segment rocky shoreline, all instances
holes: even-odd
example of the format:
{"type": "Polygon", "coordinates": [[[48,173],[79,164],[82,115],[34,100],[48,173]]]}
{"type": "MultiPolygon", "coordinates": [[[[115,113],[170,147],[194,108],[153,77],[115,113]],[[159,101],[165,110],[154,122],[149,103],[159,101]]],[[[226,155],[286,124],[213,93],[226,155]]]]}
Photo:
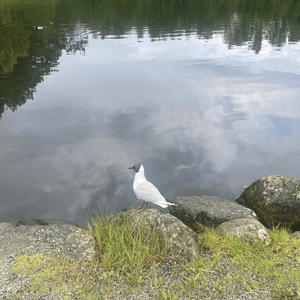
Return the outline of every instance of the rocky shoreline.
{"type": "MultiPolygon", "coordinates": [[[[146,230],[157,232],[160,237],[159,242],[163,244],[167,239],[170,246],[170,257],[177,255],[177,259],[171,259],[160,266],[153,264],[144,267],[142,271],[145,279],[138,291],[124,293],[124,286],[117,279],[113,280],[113,293],[103,295],[103,289],[112,287],[104,278],[108,273],[100,267],[93,270],[92,266],[101,262],[96,241],[91,232],[80,228],[74,223],[60,220],[27,218],[20,220],[16,226],[6,223],[0,223],[0,298],[9,300],[18,299],[66,299],[85,299],[83,290],[78,287],[75,280],[71,281],[66,280],[81,273],[85,280],[85,286],[92,286],[95,293],[102,299],[173,299],[168,293],[175,291],[177,287],[191,281],[201,273],[195,271],[185,270],[181,263],[188,265],[200,258],[208,262],[214,260],[214,254],[208,249],[197,244],[197,235],[195,231],[199,224],[205,227],[216,228],[220,235],[227,235],[244,240],[260,240],[263,244],[268,241],[272,227],[282,224],[292,227],[290,238],[299,239],[300,217],[300,179],[272,175],[261,179],[255,182],[245,190],[235,203],[226,200],[206,196],[180,197],[173,199],[179,206],[171,209],[169,214],[164,214],[155,209],[132,210],[120,213],[111,217],[112,222],[122,224],[124,216],[129,216],[133,223],[146,222],[146,230]],[[42,286],[52,282],[49,289],[41,294],[35,292],[40,289],[30,291],[33,282],[42,286]],[[70,272],[57,282],[58,269],[70,272]],[[95,278],[103,278],[99,282],[95,286],[95,278]],[[161,296],[163,291],[167,297],[161,296]]],[[[194,296],[190,297],[184,293],[177,299],[254,300],[279,299],[272,296],[273,279],[268,279],[256,275],[251,268],[240,271],[237,265],[225,257],[215,266],[202,272],[205,276],[201,282],[201,288],[194,291],[194,296]],[[235,281],[237,274],[242,274],[244,285],[235,281]],[[259,287],[255,290],[247,289],[247,283],[259,287]]],[[[278,264],[277,269],[288,274],[291,269],[300,269],[298,257],[291,257],[286,264],[278,264]]],[[[290,289],[298,292],[300,283],[296,282],[290,289]]],[[[300,299],[298,295],[288,299],[300,299]]]]}

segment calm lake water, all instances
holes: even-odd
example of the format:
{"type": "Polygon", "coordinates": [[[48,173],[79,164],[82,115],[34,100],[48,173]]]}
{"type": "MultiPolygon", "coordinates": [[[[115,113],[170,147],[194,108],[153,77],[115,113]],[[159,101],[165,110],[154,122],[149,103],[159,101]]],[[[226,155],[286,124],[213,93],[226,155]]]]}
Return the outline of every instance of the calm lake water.
{"type": "Polygon", "coordinates": [[[300,178],[300,2],[292,1],[183,1],[114,1],[110,0],[96,1],[11,1],[0,2],[0,192],[0,221],[12,223],[24,217],[43,217],[70,220],[85,228],[86,213],[91,214],[93,207],[98,212],[98,204],[108,212],[119,213],[122,209],[140,206],[142,202],[136,199],[132,186],[134,171],[126,169],[137,163],[144,164],[146,178],[156,185],[167,199],[191,195],[210,195],[233,201],[255,180],[272,174],[300,178]],[[47,27],[38,30],[35,25],[47,27]]]}

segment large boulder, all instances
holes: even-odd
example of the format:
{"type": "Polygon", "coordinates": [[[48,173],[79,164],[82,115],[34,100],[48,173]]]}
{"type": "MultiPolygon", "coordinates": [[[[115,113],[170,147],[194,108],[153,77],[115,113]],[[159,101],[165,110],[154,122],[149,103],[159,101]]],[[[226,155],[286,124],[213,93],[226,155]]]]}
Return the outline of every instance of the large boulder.
{"type": "Polygon", "coordinates": [[[255,239],[260,239],[264,243],[266,239],[270,238],[270,235],[268,231],[258,220],[251,218],[244,218],[240,219],[236,219],[223,223],[217,227],[217,230],[220,235],[223,236],[237,237],[241,240],[245,240],[252,241],[255,239]]]}
{"type": "Polygon", "coordinates": [[[67,224],[62,221],[62,224],[58,224],[39,226],[40,225],[32,226],[33,225],[27,226],[24,225],[14,226],[8,223],[0,223],[0,257],[3,256],[12,254],[17,255],[25,254],[32,255],[39,253],[53,257],[57,257],[57,256],[72,260],[77,260],[92,261],[92,256],[96,257],[98,255],[96,243],[94,237],[86,230],[67,224]]]}
{"type": "Polygon", "coordinates": [[[79,227],[79,225],[73,222],[65,220],[54,219],[50,218],[38,218],[28,217],[24,217],[17,222],[16,226],[26,225],[27,226],[32,226],[39,225],[44,226],[58,224],[67,224],[72,225],[76,227],[79,227]]]}
{"type": "Polygon", "coordinates": [[[291,226],[292,231],[300,230],[300,180],[294,178],[275,175],[270,175],[254,182],[248,187],[244,191],[236,201],[244,206],[253,210],[257,215],[260,222],[270,229],[279,224],[282,226],[291,226]]]}
{"type": "Polygon", "coordinates": [[[178,219],[172,215],[163,213],[154,208],[138,210],[134,209],[114,215],[110,217],[110,223],[114,222],[122,226],[127,221],[129,226],[135,231],[138,225],[145,224],[145,233],[149,234],[154,231],[158,234],[160,247],[163,248],[167,242],[170,255],[179,255],[183,259],[189,262],[198,258],[200,254],[200,250],[197,244],[197,235],[191,229],[178,219]]]}
{"type": "Polygon", "coordinates": [[[235,219],[246,218],[257,219],[257,217],[253,210],[247,208],[230,201],[217,198],[218,197],[206,196],[198,196],[176,197],[173,202],[180,205],[175,207],[170,208],[170,213],[179,219],[185,224],[191,228],[196,231],[198,230],[197,222],[206,227],[215,228],[221,224],[230,220],[235,219]]]}
{"type": "MultiPolygon", "coordinates": [[[[0,223],[0,299],[16,299],[13,297],[23,294],[28,294],[28,299],[34,299],[30,291],[31,284],[37,284],[52,290],[45,293],[50,295],[44,299],[60,299],[57,292],[63,285],[70,290],[71,285],[67,281],[58,283],[56,279],[57,275],[54,271],[56,267],[55,258],[59,258],[76,263],[82,261],[86,264],[86,272],[93,261],[100,259],[97,248],[96,240],[88,231],[66,223],[70,222],[48,219],[47,221],[39,219],[32,220],[28,219],[20,222],[18,227],[8,223],[0,223]],[[19,274],[10,273],[13,267],[19,269],[26,270],[26,274],[16,272],[19,274]],[[31,268],[37,268],[38,272],[30,273],[31,268]],[[47,278],[47,285],[42,279],[47,278]],[[23,222],[29,225],[19,225],[23,222]]],[[[71,286],[76,294],[75,287],[71,286]]]]}

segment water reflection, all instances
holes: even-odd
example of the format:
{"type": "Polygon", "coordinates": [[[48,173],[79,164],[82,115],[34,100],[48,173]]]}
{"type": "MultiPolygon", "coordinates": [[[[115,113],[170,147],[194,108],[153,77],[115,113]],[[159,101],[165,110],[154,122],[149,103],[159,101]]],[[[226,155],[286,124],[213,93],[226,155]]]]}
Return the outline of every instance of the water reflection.
{"type": "Polygon", "coordinates": [[[157,0],[132,2],[96,1],[79,1],[72,3],[65,1],[51,1],[43,0],[37,5],[33,2],[22,1],[9,4],[3,1],[0,5],[1,23],[1,50],[0,72],[1,76],[0,95],[1,103],[0,114],[6,106],[13,110],[22,105],[28,100],[32,100],[36,85],[42,81],[44,76],[57,70],[58,61],[63,49],[68,53],[84,53],[88,43],[88,32],[95,38],[105,39],[110,38],[126,38],[134,32],[138,40],[142,42],[146,35],[150,37],[151,42],[158,41],[185,39],[192,37],[199,39],[213,39],[215,35],[219,34],[230,50],[235,47],[245,47],[257,54],[262,51],[264,40],[276,47],[280,48],[289,43],[297,43],[299,39],[298,13],[300,4],[289,1],[283,1],[278,5],[274,6],[272,1],[252,1],[245,6],[235,1],[216,1],[212,6],[210,1],[200,1],[190,0],[180,3],[176,1],[167,1],[163,3],[157,0]],[[37,26],[46,29],[42,30],[34,30],[37,26]]]}
{"type": "Polygon", "coordinates": [[[275,152],[280,155],[288,158],[300,161],[300,137],[298,136],[285,136],[283,137],[279,137],[273,140],[272,141],[272,147],[275,152]]]}
{"type": "Polygon", "coordinates": [[[31,18],[32,5],[0,5],[0,14],[22,16],[12,22],[7,18],[2,18],[1,26],[6,29],[1,43],[0,80],[1,115],[0,130],[0,178],[1,204],[0,221],[16,220],[28,216],[67,219],[85,227],[82,211],[90,205],[97,209],[98,202],[110,212],[141,205],[133,193],[132,184],[134,174],[127,170],[128,166],[141,162],[145,166],[147,179],[153,183],[168,200],[181,195],[212,195],[231,200],[237,198],[246,186],[261,177],[276,174],[300,178],[298,162],[289,158],[298,158],[299,114],[299,54],[297,18],[291,11],[297,11],[288,1],[280,3],[280,10],[270,2],[252,1],[246,7],[236,2],[197,2],[189,0],[182,3],[167,1],[136,2],[90,1],[71,3],[64,1],[41,2],[31,18]],[[48,27],[42,30],[34,30],[34,24],[48,27]]]}

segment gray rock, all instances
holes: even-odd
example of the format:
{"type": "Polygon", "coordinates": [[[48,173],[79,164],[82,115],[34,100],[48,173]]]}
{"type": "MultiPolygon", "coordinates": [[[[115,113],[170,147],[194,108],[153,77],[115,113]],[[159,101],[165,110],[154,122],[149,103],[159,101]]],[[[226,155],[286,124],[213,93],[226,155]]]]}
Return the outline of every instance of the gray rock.
{"type": "MultiPolygon", "coordinates": [[[[27,260],[29,256],[40,255],[51,258],[58,257],[72,261],[82,261],[90,263],[95,259],[99,259],[96,243],[93,236],[86,230],[66,224],[58,224],[43,226],[27,226],[21,225],[17,227],[7,223],[0,223],[0,299],[11,299],[17,292],[24,291],[31,281],[30,275],[16,275],[10,273],[12,267],[15,266],[18,259],[27,260]]],[[[44,263],[41,263],[42,270],[44,263]]],[[[51,279],[49,274],[49,281],[51,279]]],[[[55,299],[59,299],[57,296],[55,299]]]]}
{"type": "Polygon", "coordinates": [[[292,238],[299,239],[300,239],[300,231],[297,231],[293,232],[290,236],[291,240],[292,238]]]}
{"type": "Polygon", "coordinates": [[[94,238],[88,231],[66,224],[59,224],[44,226],[27,226],[21,225],[16,227],[8,223],[0,223],[0,256],[9,255],[13,253],[18,255],[26,253],[30,255],[37,253],[41,253],[55,257],[58,255],[67,259],[73,259],[77,260],[84,259],[84,261],[91,261],[93,253],[95,255],[96,246],[94,238]]]}
{"type": "Polygon", "coordinates": [[[270,238],[269,232],[268,231],[258,220],[251,218],[243,218],[241,219],[236,219],[223,223],[217,227],[217,229],[218,233],[222,236],[224,236],[228,235],[232,237],[237,237],[242,240],[248,240],[250,241],[255,239],[259,239],[264,243],[266,239],[270,238]]]}
{"type": "Polygon", "coordinates": [[[244,206],[249,208],[256,212],[257,215],[260,222],[268,228],[271,228],[280,224],[287,227],[291,226],[292,231],[300,230],[300,180],[294,178],[275,175],[270,175],[256,181],[246,188],[240,196],[244,201],[244,206]]]}
{"type": "Polygon", "coordinates": [[[242,198],[239,198],[235,199],[236,203],[240,204],[240,205],[244,206],[244,200],[242,198]]]}
{"type": "Polygon", "coordinates": [[[160,247],[164,247],[167,240],[169,249],[171,255],[179,255],[189,262],[199,257],[200,253],[199,247],[197,244],[197,235],[188,227],[175,217],[169,214],[162,213],[157,209],[152,208],[148,209],[144,209],[140,210],[132,209],[128,211],[120,213],[111,217],[110,222],[115,222],[120,225],[124,224],[126,216],[128,218],[129,224],[135,231],[137,226],[142,222],[146,222],[145,231],[146,229],[146,234],[150,234],[150,232],[154,231],[158,233],[160,247]]]}
{"type": "Polygon", "coordinates": [[[48,218],[38,218],[38,219],[31,217],[26,217],[21,219],[17,222],[16,226],[24,225],[29,226],[41,225],[44,226],[56,224],[67,224],[72,225],[76,227],[78,227],[80,226],[75,223],[70,221],[65,220],[61,220],[48,218]]]}
{"type": "Polygon", "coordinates": [[[198,196],[178,197],[174,199],[175,204],[176,202],[180,206],[173,208],[169,209],[171,214],[179,219],[194,230],[198,229],[197,223],[213,228],[215,228],[219,225],[225,222],[229,221],[233,219],[248,218],[252,218],[257,219],[256,214],[251,210],[231,201],[203,195],[204,196],[198,196]]]}

